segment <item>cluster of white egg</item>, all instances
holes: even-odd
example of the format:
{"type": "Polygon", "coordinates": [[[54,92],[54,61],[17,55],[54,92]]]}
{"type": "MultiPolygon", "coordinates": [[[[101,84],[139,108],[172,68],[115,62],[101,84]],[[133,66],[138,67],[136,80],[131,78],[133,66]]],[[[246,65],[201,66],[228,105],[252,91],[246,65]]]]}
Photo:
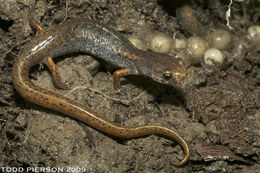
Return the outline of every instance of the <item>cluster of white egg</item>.
{"type": "Polygon", "coordinates": [[[134,35],[129,36],[128,38],[133,45],[142,50],[147,50],[149,49],[155,52],[165,53],[173,56],[178,57],[184,60],[186,67],[187,67],[193,64],[205,63],[207,65],[212,65],[221,66],[225,60],[225,51],[232,50],[233,57],[238,56],[246,46],[250,45],[256,47],[260,46],[260,25],[253,25],[248,28],[246,36],[242,36],[238,38],[232,38],[231,34],[229,31],[222,29],[216,29],[209,32],[203,36],[192,36],[187,39],[182,34],[178,34],[173,37],[171,37],[167,34],[160,32],[154,32],[144,39],[134,35]],[[233,44],[234,41],[237,44],[233,44]]]}

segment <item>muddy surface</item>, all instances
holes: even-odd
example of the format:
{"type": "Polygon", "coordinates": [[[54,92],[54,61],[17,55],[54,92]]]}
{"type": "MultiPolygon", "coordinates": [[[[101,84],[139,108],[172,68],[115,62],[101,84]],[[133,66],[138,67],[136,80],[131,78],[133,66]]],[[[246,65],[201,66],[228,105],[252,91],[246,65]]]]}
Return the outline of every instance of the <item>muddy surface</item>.
{"type": "MultiPolygon", "coordinates": [[[[114,90],[112,84],[112,69],[102,62],[98,62],[90,56],[77,54],[55,59],[63,80],[70,82],[72,90],[60,90],[54,87],[49,71],[45,67],[35,66],[32,71],[31,76],[32,81],[37,85],[82,103],[112,121],[126,126],[151,125],[161,125],[169,128],[180,134],[189,145],[191,152],[190,161],[182,167],[178,168],[171,166],[170,159],[181,160],[184,154],[179,145],[175,142],[156,136],[125,140],[118,139],[108,136],[62,114],[36,105],[25,100],[13,89],[11,78],[11,71],[14,61],[25,49],[36,36],[35,31],[29,26],[26,10],[32,5],[34,17],[38,20],[47,28],[57,24],[68,18],[80,18],[85,17],[99,21],[125,34],[138,33],[148,28],[167,33],[171,35],[176,31],[182,31],[186,36],[190,35],[178,22],[174,11],[184,4],[166,0],[138,1],[125,0],[117,1],[94,0],[68,1],[40,0],[36,1],[24,0],[15,0],[9,1],[1,0],[0,5],[0,107],[0,162],[1,172],[6,167],[34,168],[77,168],[77,172],[226,172],[260,172],[260,86],[260,55],[256,48],[250,48],[241,56],[240,60],[235,59],[229,60],[222,67],[194,66],[189,67],[187,78],[182,86],[172,87],[159,84],[143,77],[130,76],[121,80],[122,87],[120,93],[114,90]]],[[[227,4],[218,2],[206,4],[198,1],[195,8],[199,13],[201,25],[216,28],[225,24],[225,15],[227,4]]],[[[248,15],[245,23],[233,22],[234,35],[244,34],[247,27],[254,23],[248,15]]],[[[234,4],[238,11],[244,8],[241,4],[234,4]]],[[[227,59],[233,55],[229,51],[227,59]]]]}

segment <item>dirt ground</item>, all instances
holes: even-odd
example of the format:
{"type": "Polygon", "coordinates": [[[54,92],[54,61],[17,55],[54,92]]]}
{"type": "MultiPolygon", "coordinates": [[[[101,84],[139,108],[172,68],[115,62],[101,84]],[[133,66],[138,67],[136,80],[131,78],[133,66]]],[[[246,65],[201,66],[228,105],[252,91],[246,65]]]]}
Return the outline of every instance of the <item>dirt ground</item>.
{"type": "MultiPolygon", "coordinates": [[[[108,136],[62,114],[36,105],[25,100],[12,87],[11,72],[14,61],[25,49],[36,36],[35,31],[29,26],[26,10],[32,7],[34,17],[38,20],[47,28],[57,24],[68,18],[80,18],[85,17],[99,21],[125,34],[137,33],[148,27],[171,35],[177,30],[188,36],[190,35],[178,22],[175,13],[176,9],[184,5],[181,1],[161,0],[146,0],[142,1],[128,0],[81,0],[77,1],[37,0],[0,0],[0,112],[0,173],[7,167],[31,168],[35,167],[68,168],[76,169],[76,172],[242,172],[260,172],[260,67],[260,52],[255,48],[248,48],[239,60],[230,59],[232,52],[227,53],[227,60],[223,67],[193,66],[189,67],[187,78],[182,86],[171,87],[159,84],[143,77],[135,76],[126,77],[121,81],[122,87],[119,93],[114,90],[112,84],[112,70],[102,63],[98,62],[89,55],[72,55],[56,60],[62,79],[71,83],[72,91],[60,90],[54,87],[49,71],[45,68],[39,70],[39,66],[35,67],[31,74],[32,81],[37,85],[60,94],[77,101],[96,111],[111,121],[128,126],[149,125],[162,125],[175,131],[183,137],[190,147],[191,153],[190,161],[181,168],[174,167],[170,164],[169,159],[181,160],[184,154],[179,145],[175,142],[156,136],[152,136],[124,141],[108,136]]],[[[197,1],[197,4],[191,4],[197,11],[204,26],[215,28],[226,24],[225,17],[228,3],[217,1],[197,1]]],[[[245,10],[246,20],[242,22],[230,21],[234,30],[230,32],[234,35],[244,35],[247,28],[254,23],[249,12],[245,10]]],[[[244,6],[237,2],[233,7],[232,11],[240,11],[244,6]]]]}

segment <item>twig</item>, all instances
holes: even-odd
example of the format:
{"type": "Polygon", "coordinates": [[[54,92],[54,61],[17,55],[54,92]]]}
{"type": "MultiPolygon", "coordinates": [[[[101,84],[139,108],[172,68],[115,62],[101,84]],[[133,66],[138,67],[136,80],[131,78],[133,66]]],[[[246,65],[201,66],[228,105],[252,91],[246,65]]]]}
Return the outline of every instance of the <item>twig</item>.
{"type": "Polygon", "coordinates": [[[164,115],[165,117],[165,113],[157,102],[155,102],[156,105],[161,112],[163,117],[164,115]]]}
{"type": "Polygon", "coordinates": [[[14,108],[9,108],[5,110],[0,112],[0,116],[2,114],[4,114],[8,112],[14,108]]]}
{"type": "Polygon", "coordinates": [[[230,0],[230,2],[228,6],[228,10],[226,12],[226,19],[227,23],[226,24],[230,30],[234,30],[233,29],[230,25],[230,23],[229,19],[231,15],[231,7],[233,3],[233,2],[234,1],[230,0]]]}
{"type": "Polygon", "coordinates": [[[137,96],[132,99],[134,101],[138,100],[141,96],[145,94],[149,89],[150,88],[147,89],[142,92],[137,96]]]}
{"type": "Polygon", "coordinates": [[[70,1],[71,0],[66,0],[65,12],[65,16],[64,21],[67,19],[68,15],[68,8],[70,1]]]}
{"type": "Polygon", "coordinates": [[[113,98],[109,96],[98,90],[85,86],[80,86],[75,88],[74,88],[71,90],[66,94],[64,95],[66,96],[78,89],[87,89],[96,93],[100,94],[106,98],[110,99],[111,100],[119,102],[126,105],[130,105],[130,101],[126,100],[124,100],[113,98]]]}

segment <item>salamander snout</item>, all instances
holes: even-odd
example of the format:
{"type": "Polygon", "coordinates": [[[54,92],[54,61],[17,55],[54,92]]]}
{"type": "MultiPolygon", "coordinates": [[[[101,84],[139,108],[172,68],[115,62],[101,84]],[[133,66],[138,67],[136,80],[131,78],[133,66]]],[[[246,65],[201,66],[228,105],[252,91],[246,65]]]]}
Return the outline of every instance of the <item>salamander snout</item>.
{"type": "Polygon", "coordinates": [[[163,77],[161,81],[161,83],[170,84],[168,85],[180,84],[186,76],[186,69],[184,63],[182,59],[176,58],[175,60],[174,58],[174,63],[170,63],[163,66],[167,66],[167,68],[162,71],[163,75],[163,77]]]}
{"type": "Polygon", "coordinates": [[[148,51],[144,53],[148,54],[138,61],[137,62],[139,74],[140,74],[144,75],[152,79],[157,82],[173,86],[177,84],[181,84],[181,83],[186,76],[186,70],[185,65],[183,60],[179,58],[174,58],[168,55],[159,53],[149,52],[148,51]]]}

